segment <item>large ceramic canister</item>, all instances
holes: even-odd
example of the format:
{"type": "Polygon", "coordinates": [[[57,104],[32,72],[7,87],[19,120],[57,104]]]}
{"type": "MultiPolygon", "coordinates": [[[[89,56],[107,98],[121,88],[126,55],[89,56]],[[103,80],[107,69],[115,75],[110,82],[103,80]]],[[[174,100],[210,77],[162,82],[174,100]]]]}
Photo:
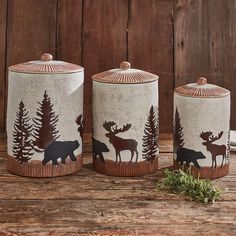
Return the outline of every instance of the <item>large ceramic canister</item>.
{"type": "Polygon", "coordinates": [[[83,103],[83,92],[84,70],[81,66],[61,61],[52,60],[52,54],[44,53],[39,61],[31,61],[24,63],[11,66],[9,68],[8,100],[7,113],[7,138],[8,170],[13,173],[24,176],[39,177],[63,176],[82,169],[82,137],[83,103]]]}
{"type": "Polygon", "coordinates": [[[202,178],[215,178],[227,175],[229,170],[229,160],[230,148],[229,144],[230,132],[230,92],[226,89],[212,84],[208,84],[206,78],[200,77],[196,83],[189,84],[179,87],[174,90],[174,169],[179,169],[183,164],[186,171],[190,165],[193,174],[202,178]]]}
{"type": "Polygon", "coordinates": [[[138,69],[130,69],[130,62],[122,62],[119,68],[106,71],[93,76],[93,157],[94,167],[96,171],[109,175],[120,176],[139,176],[154,172],[158,167],[158,156],[159,152],[158,139],[159,132],[158,105],[158,76],[138,69]]]}

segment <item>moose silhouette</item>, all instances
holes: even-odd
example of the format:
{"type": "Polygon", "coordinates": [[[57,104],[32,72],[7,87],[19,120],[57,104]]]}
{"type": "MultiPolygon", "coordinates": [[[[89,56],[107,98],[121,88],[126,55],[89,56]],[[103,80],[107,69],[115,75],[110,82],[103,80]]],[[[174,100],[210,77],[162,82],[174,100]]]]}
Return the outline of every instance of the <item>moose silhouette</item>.
{"type": "Polygon", "coordinates": [[[78,129],[77,129],[80,134],[82,140],[83,138],[83,133],[84,121],[82,117],[82,114],[81,114],[78,116],[77,117],[75,121],[78,126],[78,129]]]}
{"type": "Polygon", "coordinates": [[[223,166],[224,160],[225,158],[226,160],[226,145],[221,145],[213,144],[213,142],[221,138],[223,134],[223,131],[222,131],[216,136],[214,136],[212,132],[208,131],[209,132],[201,132],[200,137],[206,141],[202,143],[211,154],[212,156],[212,164],[211,168],[213,168],[213,164],[216,169],[217,164],[216,159],[217,156],[221,156],[221,154],[223,158],[222,159],[221,167],[223,166]]]}
{"type": "Polygon", "coordinates": [[[124,139],[120,137],[116,136],[116,134],[127,131],[131,128],[131,124],[129,123],[125,125],[123,125],[123,127],[118,129],[116,123],[112,121],[108,121],[108,122],[105,121],[103,125],[103,127],[109,132],[104,135],[109,138],[109,142],[113,145],[116,153],[116,164],[118,161],[118,156],[119,158],[119,164],[121,161],[121,157],[120,152],[126,150],[130,150],[131,154],[131,158],[129,162],[129,166],[131,166],[132,160],[133,160],[134,152],[136,153],[136,158],[135,163],[137,163],[138,157],[137,145],[138,145],[137,141],[133,139],[124,139]]]}

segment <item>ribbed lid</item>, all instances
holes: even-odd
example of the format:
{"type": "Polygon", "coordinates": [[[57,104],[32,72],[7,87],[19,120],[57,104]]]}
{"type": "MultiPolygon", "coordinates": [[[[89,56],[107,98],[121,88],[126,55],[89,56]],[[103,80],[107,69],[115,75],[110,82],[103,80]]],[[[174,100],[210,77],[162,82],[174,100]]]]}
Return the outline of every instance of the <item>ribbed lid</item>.
{"type": "Polygon", "coordinates": [[[114,69],[99,73],[92,76],[93,80],[105,83],[120,83],[124,84],[126,83],[130,84],[135,83],[145,83],[157,80],[159,78],[157,75],[144,71],[136,69],[131,69],[131,66],[129,62],[125,61],[124,61],[120,63],[120,68],[116,69],[114,69]]]}
{"type": "Polygon", "coordinates": [[[18,64],[10,66],[8,70],[16,72],[33,73],[66,73],[84,71],[83,67],[80,66],[75,64],[69,63],[63,61],[53,60],[53,58],[51,54],[47,53],[43,53],[41,56],[41,60],[25,62],[25,63],[18,64]]]}
{"type": "Polygon", "coordinates": [[[181,86],[175,89],[174,92],[181,95],[185,96],[196,97],[222,97],[226,96],[230,94],[230,91],[226,89],[216,85],[210,84],[207,83],[207,79],[203,77],[199,77],[201,78],[198,78],[197,83],[193,83],[181,86]]]}

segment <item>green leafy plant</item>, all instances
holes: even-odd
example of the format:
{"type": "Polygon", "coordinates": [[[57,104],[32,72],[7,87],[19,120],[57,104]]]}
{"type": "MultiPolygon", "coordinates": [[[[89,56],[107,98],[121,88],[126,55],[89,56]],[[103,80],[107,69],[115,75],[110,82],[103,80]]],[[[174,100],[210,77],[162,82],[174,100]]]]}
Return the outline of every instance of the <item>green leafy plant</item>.
{"type": "Polygon", "coordinates": [[[193,199],[197,201],[208,202],[215,202],[215,200],[221,200],[221,191],[218,186],[213,186],[210,180],[200,180],[198,175],[198,178],[193,177],[191,174],[191,166],[186,173],[182,170],[181,169],[177,170],[171,171],[167,169],[165,171],[166,177],[161,180],[158,184],[158,189],[162,189],[167,190],[172,193],[180,194],[192,197],[193,199]]]}

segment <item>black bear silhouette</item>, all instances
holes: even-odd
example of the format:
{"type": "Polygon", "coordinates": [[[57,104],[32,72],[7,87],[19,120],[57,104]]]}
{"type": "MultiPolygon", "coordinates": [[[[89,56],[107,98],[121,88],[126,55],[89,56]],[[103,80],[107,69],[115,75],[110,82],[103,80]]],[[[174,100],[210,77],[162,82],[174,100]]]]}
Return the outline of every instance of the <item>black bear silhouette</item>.
{"type": "Polygon", "coordinates": [[[44,155],[44,159],[42,160],[42,164],[45,165],[46,165],[47,162],[52,161],[53,165],[58,165],[57,159],[60,158],[61,158],[61,163],[64,164],[67,157],[69,156],[72,161],[76,161],[76,158],[73,152],[76,149],[79,147],[79,143],[76,139],[75,141],[55,141],[48,145],[45,150],[44,155]]]}
{"type": "Polygon", "coordinates": [[[101,162],[105,163],[105,160],[102,152],[108,152],[110,151],[106,145],[106,144],[99,141],[93,138],[93,158],[96,159],[97,155],[98,155],[101,161],[101,162]]]}
{"type": "Polygon", "coordinates": [[[202,152],[199,151],[199,152],[189,149],[185,148],[179,148],[177,151],[177,157],[176,161],[179,163],[180,162],[182,166],[184,161],[189,168],[189,164],[192,162],[199,170],[201,168],[197,160],[200,159],[204,159],[207,157],[205,156],[204,156],[202,152]]]}

